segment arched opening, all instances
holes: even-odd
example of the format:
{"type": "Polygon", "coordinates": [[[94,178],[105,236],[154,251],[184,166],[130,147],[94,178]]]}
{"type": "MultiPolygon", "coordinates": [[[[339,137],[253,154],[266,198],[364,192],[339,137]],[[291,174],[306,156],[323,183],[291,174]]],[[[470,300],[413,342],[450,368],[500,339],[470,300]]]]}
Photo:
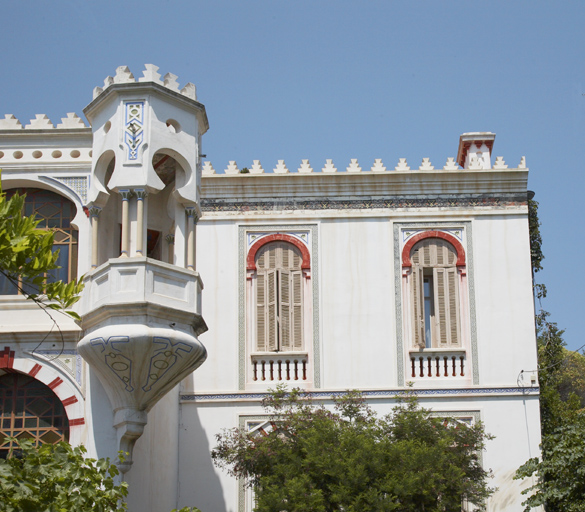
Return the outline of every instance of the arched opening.
{"type": "Polygon", "coordinates": [[[110,150],[103,153],[99,158],[94,171],[94,184],[92,188],[99,190],[94,198],[95,204],[103,208],[99,217],[97,265],[99,265],[105,262],[110,258],[114,258],[120,256],[121,244],[121,218],[122,200],[119,194],[112,191],[110,186],[116,165],[116,160],[114,152],[110,150]]]}
{"type": "Polygon", "coordinates": [[[146,234],[146,256],[161,261],[167,261],[172,263],[174,259],[173,244],[173,239],[175,227],[175,209],[176,205],[172,193],[185,182],[185,173],[182,166],[170,153],[163,150],[154,154],[152,161],[152,166],[157,175],[164,185],[164,189],[156,195],[156,200],[149,200],[146,234]]]}
{"type": "Polygon", "coordinates": [[[55,444],[61,441],[69,441],[69,422],[63,404],[54,392],[47,386],[41,382],[25,374],[15,373],[6,373],[0,376],[0,457],[6,459],[14,445],[9,438],[24,439],[32,439],[36,446],[47,443],[55,444]]]}
{"type": "Polygon", "coordinates": [[[419,241],[414,244],[409,255],[412,268],[410,279],[411,284],[412,310],[414,321],[414,346],[421,348],[447,348],[460,346],[460,333],[459,278],[457,269],[458,257],[457,249],[450,241],[436,237],[421,237],[419,241]]]}
{"type": "MultiPolygon", "coordinates": [[[[53,251],[59,251],[57,262],[60,268],[50,271],[47,277],[48,283],[60,280],[68,282],[77,278],[78,250],[78,232],[72,223],[77,211],[75,204],[68,199],[52,191],[34,188],[26,189],[12,189],[5,192],[8,199],[18,192],[21,196],[26,193],[26,197],[22,214],[26,216],[34,215],[39,222],[38,229],[53,231],[54,235],[53,251]]],[[[17,289],[6,276],[0,275],[0,295],[10,295],[19,293],[17,289]]],[[[27,291],[35,291],[27,289],[27,283],[19,283],[27,291]]]]}
{"type": "Polygon", "coordinates": [[[256,325],[257,331],[256,350],[263,352],[274,352],[302,350],[303,346],[303,278],[301,266],[303,259],[301,251],[293,244],[283,241],[274,241],[264,245],[257,251],[255,259],[257,272],[256,281],[256,325]]]}

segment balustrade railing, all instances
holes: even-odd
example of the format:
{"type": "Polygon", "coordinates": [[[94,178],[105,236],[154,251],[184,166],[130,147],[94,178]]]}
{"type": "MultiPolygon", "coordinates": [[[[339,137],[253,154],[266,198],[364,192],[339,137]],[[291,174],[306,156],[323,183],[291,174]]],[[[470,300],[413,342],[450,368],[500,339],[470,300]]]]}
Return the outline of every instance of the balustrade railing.
{"type": "Polygon", "coordinates": [[[271,353],[272,354],[252,355],[252,377],[254,381],[307,381],[308,373],[308,359],[307,354],[293,354],[271,353]]]}
{"type": "Polygon", "coordinates": [[[448,377],[464,377],[466,372],[466,352],[463,350],[449,351],[439,350],[435,351],[426,349],[424,352],[410,352],[411,374],[412,378],[421,377],[433,378],[448,377]]]}

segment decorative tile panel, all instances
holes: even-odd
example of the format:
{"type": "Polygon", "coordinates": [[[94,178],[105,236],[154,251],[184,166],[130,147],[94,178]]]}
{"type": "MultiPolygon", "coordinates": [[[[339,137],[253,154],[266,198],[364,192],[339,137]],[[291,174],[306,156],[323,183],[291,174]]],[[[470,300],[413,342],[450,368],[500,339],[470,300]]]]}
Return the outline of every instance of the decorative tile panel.
{"type": "Polygon", "coordinates": [[[422,198],[394,197],[366,199],[343,199],[299,200],[282,198],[253,201],[229,201],[206,198],[201,200],[201,208],[203,212],[228,212],[268,211],[281,210],[287,211],[310,210],[358,210],[411,208],[464,208],[481,207],[502,208],[526,205],[526,195],[507,194],[498,197],[481,195],[475,196],[447,196],[422,198]]]}
{"type": "Polygon", "coordinates": [[[141,162],[139,149],[144,141],[144,101],[125,102],[124,135],[124,143],[127,148],[126,157],[127,161],[138,163],[141,162]]]}
{"type": "MultiPolygon", "coordinates": [[[[509,395],[538,396],[540,389],[536,387],[512,387],[494,388],[490,387],[423,389],[398,389],[370,390],[360,391],[366,399],[384,398],[400,398],[414,395],[418,397],[463,396],[504,396],[509,395]]],[[[260,402],[270,394],[267,392],[253,392],[249,393],[210,393],[186,394],[180,395],[180,401],[185,402],[220,401],[226,402],[244,400],[260,402]]],[[[348,391],[306,391],[301,394],[314,399],[328,400],[334,397],[340,397],[345,395],[348,391]]]]}
{"type": "Polygon", "coordinates": [[[53,179],[57,180],[75,193],[79,197],[81,204],[85,205],[87,202],[87,195],[89,180],[88,176],[70,176],[66,177],[53,177],[53,179]]]}
{"type": "Polygon", "coordinates": [[[36,350],[32,353],[42,356],[55,364],[67,373],[81,386],[82,376],[82,359],[76,350],[36,350]]]}

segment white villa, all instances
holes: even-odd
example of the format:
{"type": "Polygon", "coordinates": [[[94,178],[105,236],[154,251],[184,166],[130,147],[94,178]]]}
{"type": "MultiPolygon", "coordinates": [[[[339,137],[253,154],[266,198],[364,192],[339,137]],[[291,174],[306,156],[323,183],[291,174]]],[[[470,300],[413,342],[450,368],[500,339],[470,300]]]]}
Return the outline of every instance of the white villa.
{"type": "Polygon", "coordinates": [[[217,433],[228,427],[256,428],[266,420],[260,399],[280,381],[306,390],[327,403],[333,394],[359,388],[379,414],[388,413],[411,382],[423,405],[437,414],[482,423],[493,436],[482,456],[484,466],[493,470],[492,486],[499,488],[488,503],[488,511],[522,511],[520,491],[530,483],[512,480],[517,467],[538,454],[540,438],[539,397],[527,209],[528,170],[523,156],[516,167],[493,155],[495,133],[477,132],[461,134],[456,154],[436,168],[427,157],[417,166],[402,158],[391,168],[378,159],[364,167],[356,159],[339,168],[332,160],[291,165],[281,160],[264,168],[258,159],[245,171],[235,163],[203,162],[202,139],[209,127],[205,107],[197,99],[193,83],[180,87],[174,74],[160,75],[156,66],[148,65],[139,77],[124,66],[93,91],[93,99],[83,111],[90,126],[72,112],[56,124],[43,115],[22,124],[13,114],[0,119],[0,165],[4,191],[27,191],[26,214],[36,213],[45,228],[54,230],[62,267],[55,277],[66,280],[85,275],[85,289],[76,309],[83,319],[79,324],[59,312],[49,316],[0,277],[0,444],[0,455],[7,453],[6,435],[86,445],[92,456],[116,458],[119,449],[132,454],[121,468],[130,486],[130,512],[168,512],[181,506],[197,506],[204,512],[251,512],[251,499],[241,483],[214,467],[209,456],[217,433]]]}

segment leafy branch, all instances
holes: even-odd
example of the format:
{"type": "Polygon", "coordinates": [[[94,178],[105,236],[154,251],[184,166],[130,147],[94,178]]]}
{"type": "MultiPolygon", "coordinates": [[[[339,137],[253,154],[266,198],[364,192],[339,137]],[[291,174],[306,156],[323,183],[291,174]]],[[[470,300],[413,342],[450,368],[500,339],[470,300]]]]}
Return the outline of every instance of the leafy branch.
{"type": "Polygon", "coordinates": [[[0,185],[0,273],[23,295],[44,309],[60,310],[79,320],[79,315],[70,309],[79,299],[79,295],[83,288],[82,278],[66,283],[62,281],[51,281],[50,272],[59,268],[58,262],[59,250],[53,251],[54,232],[37,228],[40,221],[33,216],[22,216],[25,196],[16,193],[8,200],[0,185]]]}

